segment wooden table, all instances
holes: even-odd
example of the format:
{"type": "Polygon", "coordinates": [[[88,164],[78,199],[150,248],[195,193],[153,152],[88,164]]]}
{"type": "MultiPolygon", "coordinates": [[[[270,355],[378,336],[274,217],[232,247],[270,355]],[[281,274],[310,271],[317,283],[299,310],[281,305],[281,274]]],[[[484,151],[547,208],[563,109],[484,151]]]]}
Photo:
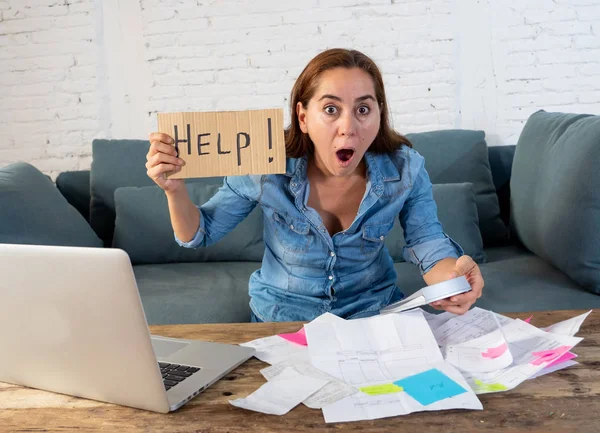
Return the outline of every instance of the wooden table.
{"type": "MultiPolygon", "coordinates": [[[[526,382],[509,392],[481,395],[484,411],[469,411],[457,410],[415,413],[405,416],[368,421],[336,424],[326,424],[321,411],[300,405],[284,416],[274,416],[248,411],[231,406],[227,400],[247,396],[265,382],[258,370],[267,365],[254,358],[247,362],[176,412],[165,415],[0,383],[0,432],[61,432],[75,430],[83,432],[199,432],[206,433],[227,432],[231,433],[296,432],[416,432],[420,433],[481,432],[516,432],[573,433],[600,432],[600,311],[596,310],[587,319],[578,335],[585,338],[574,350],[580,365],[526,382]]],[[[238,343],[283,332],[294,332],[300,328],[300,323],[254,323],[248,324],[182,325],[152,326],[151,333],[164,336],[232,343],[238,343]]],[[[541,327],[569,318],[585,311],[535,312],[532,324],[541,327]]],[[[509,315],[523,319],[530,316],[529,312],[509,315]]]]}

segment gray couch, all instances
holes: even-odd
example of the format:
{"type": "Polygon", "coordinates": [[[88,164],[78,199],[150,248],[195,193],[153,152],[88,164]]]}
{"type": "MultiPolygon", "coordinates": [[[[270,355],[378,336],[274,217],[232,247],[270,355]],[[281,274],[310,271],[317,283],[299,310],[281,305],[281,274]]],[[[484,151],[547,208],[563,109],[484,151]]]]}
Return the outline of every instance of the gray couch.
{"type": "MultiPolygon", "coordinates": [[[[461,244],[480,264],[486,284],[478,306],[500,312],[600,307],[600,178],[599,172],[600,117],[538,112],[529,119],[516,146],[487,147],[482,131],[450,130],[408,135],[417,150],[423,155],[432,181],[440,219],[447,233],[461,244]]],[[[90,171],[64,172],[57,177],[56,186],[32,166],[21,162],[0,169],[0,242],[123,248],[130,256],[149,324],[186,323],[242,322],[249,320],[247,285],[250,274],[261,266],[263,221],[259,205],[233,232],[216,244],[205,249],[189,250],[178,247],[174,242],[164,195],[146,176],[144,162],[149,143],[141,140],[94,140],[93,145],[93,163],[90,171]]],[[[395,261],[399,286],[407,296],[424,285],[418,268],[402,260],[403,235],[397,224],[384,242],[395,261]]],[[[221,177],[189,180],[187,187],[198,204],[208,200],[222,182],[221,177]]]]}

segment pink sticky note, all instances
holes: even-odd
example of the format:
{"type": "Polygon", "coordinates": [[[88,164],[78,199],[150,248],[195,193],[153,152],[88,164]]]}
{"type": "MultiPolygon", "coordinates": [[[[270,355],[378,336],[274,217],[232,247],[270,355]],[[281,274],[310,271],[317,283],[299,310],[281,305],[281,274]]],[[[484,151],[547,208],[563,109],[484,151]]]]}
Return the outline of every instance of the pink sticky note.
{"type": "Polygon", "coordinates": [[[551,362],[559,358],[569,351],[571,347],[569,346],[561,346],[555,349],[531,353],[534,356],[538,358],[531,362],[531,364],[536,365],[540,365],[545,362],[551,362]]]}
{"type": "Polygon", "coordinates": [[[533,315],[530,316],[530,317],[524,320],[524,322],[529,323],[530,323],[530,322],[533,317],[533,315]]]}
{"type": "Polygon", "coordinates": [[[298,332],[294,333],[279,334],[279,336],[287,340],[300,345],[307,346],[307,342],[305,333],[304,328],[301,328],[298,332]]]}
{"type": "Polygon", "coordinates": [[[553,366],[557,364],[571,360],[577,357],[577,355],[571,352],[566,353],[550,363],[546,368],[553,366]]]}
{"type": "Polygon", "coordinates": [[[499,357],[504,354],[507,350],[509,346],[505,343],[503,343],[503,344],[497,347],[493,348],[488,348],[487,351],[481,353],[484,358],[494,359],[499,357]]]}

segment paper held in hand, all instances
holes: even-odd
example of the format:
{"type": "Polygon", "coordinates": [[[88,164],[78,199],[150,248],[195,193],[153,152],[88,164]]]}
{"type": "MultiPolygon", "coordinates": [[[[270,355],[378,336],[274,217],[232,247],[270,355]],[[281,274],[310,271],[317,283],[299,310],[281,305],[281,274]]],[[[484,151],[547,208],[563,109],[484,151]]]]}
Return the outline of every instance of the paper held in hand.
{"type": "Polygon", "coordinates": [[[400,301],[390,305],[381,310],[380,313],[384,314],[400,312],[421,306],[436,301],[470,291],[471,287],[465,276],[461,276],[456,278],[432,285],[423,288],[412,295],[400,301]]]}
{"type": "Polygon", "coordinates": [[[186,163],[179,172],[169,172],[166,177],[176,179],[232,175],[285,173],[286,157],[283,124],[283,109],[266,109],[258,110],[219,112],[195,112],[161,113],[157,115],[158,131],[170,135],[175,141],[174,145],[180,158],[186,163]]]}

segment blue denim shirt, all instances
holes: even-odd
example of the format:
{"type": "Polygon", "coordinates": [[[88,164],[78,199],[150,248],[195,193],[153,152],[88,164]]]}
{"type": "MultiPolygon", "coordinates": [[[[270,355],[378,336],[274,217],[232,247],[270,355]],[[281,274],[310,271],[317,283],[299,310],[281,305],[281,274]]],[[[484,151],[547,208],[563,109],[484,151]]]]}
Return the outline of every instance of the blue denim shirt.
{"type": "Polygon", "coordinates": [[[176,241],[184,247],[209,246],[229,232],[259,204],[263,209],[265,251],[261,268],[251,275],[249,285],[250,307],[261,321],[309,321],[327,311],[344,318],[365,317],[376,314],[383,307],[404,297],[396,284],[397,275],[384,242],[397,217],[404,228],[406,246],[402,254],[406,260],[417,265],[423,274],[445,257],[458,257],[463,254],[462,248],[444,233],[437,217],[437,208],[432,196],[432,186],[424,166],[424,158],[413,149],[404,146],[393,154],[366,153],[367,187],[356,216],[350,227],[331,236],[318,213],[307,205],[309,186],[306,174],[308,158],[288,159],[286,174],[225,177],[223,186],[210,200],[200,207],[201,220],[197,235],[189,242],[176,241]]]}

